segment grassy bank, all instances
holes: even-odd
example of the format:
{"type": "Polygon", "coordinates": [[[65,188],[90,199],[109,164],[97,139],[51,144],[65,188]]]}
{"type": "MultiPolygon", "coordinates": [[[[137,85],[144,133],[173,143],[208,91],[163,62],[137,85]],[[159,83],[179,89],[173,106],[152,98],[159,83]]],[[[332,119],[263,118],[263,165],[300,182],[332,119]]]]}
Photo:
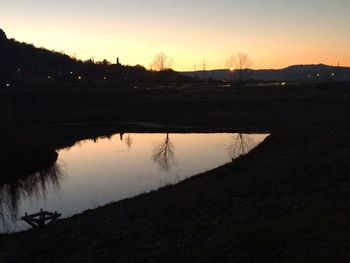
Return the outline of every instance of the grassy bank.
{"type": "MultiPolygon", "coordinates": [[[[350,204],[350,167],[348,163],[350,152],[348,137],[350,129],[348,118],[350,111],[350,89],[346,86],[329,85],[320,87],[293,87],[282,89],[268,88],[226,93],[215,91],[172,92],[161,94],[148,93],[144,95],[132,94],[123,103],[130,103],[129,112],[124,107],[114,106],[109,111],[101,106],[101,111],[94,109],[91,115],[81,110],[80,114],[91,120],[103,113],[108,115],[107,121],[150,121],[171,124],[203,125],[207,127],[250,128],[269,129],[273,135],[249,154],[224,166],[194,177],[175,186],[169,186],[158,191],[115,203],[63,220],[43,230],[1,236],[0,258],[5,261],[60,262],[64,261],[83,262],[114,261],[123,262],[347,262],[350,258],[350,241],[348,208],[350,204]]],[[[25,122],[17,119],[19,125],[30,125],[29,112],[25,122]]],[[[51,114],[44,111],[39,119],[43,120],[51,114]]],[[[74,114],[68,118],[75,119],[74,114]]]]}
{"type": "Polygon", "coordinates": [[[225,90],[212,87],[200,89],[170,89],[156,90],[140,89],[136,90],[93,88],[95,89],[64,89],[10,90],[0,91],[0,113],[11,126],[27,126],[33,124],[79,123],[94,122],[149,122],[180,125],[235,126],[258,127],[272,129],[298,125],[309,125],[311,121],[319,121],[333,118],[329,115],[338,114],[334,111],[344,111],[349,99],[348,84],[335,84],[276,87],[252,87],[241,90],[225,90]],[[322,113],[318,120],[316,115],[322,113]]]}

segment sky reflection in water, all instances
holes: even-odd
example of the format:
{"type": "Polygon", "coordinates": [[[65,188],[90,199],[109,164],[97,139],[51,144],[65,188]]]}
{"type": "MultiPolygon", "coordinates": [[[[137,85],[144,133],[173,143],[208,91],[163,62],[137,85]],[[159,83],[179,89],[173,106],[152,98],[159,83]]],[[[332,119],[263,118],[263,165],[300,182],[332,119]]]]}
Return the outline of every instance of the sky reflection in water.
{"type": "Polygon", "coordinates": [[[0,231],[19,231],[29,227],[22,222],[15,219],[22,216],[25,212],[32,213],[38,212],[42,208],[49,211],[57,211],[65,217],[112,202],[154,190],[166,185],[176,183],[186,178],[222,165],[241,155],[247,153],[266,138],[268,134],[233,134],[228,133],[206,134],[138,134],[117,134],[109,138],[103,138],[82,141],[69,148],[59,150],[59,159],[51,169],[31,175],[26,178],[0,186],[0,196],[1,200],[0,209],[0,231]]]}

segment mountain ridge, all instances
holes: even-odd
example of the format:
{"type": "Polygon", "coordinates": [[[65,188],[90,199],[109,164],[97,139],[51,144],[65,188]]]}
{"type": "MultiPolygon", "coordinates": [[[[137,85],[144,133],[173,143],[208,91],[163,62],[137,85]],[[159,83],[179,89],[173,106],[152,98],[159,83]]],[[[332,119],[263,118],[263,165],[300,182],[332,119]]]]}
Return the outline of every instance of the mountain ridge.
{"type": "MultiPolygon", "coordinates": [[[[291,65],[284,68],[278,69],[260,69],[256,70],[250,69],[245,69],[245,74],[247,79],[257,81],[330,81],[334,80],[339,81],[350,81],[350,67],[332,66],[320,63],[321,64],[305,64],[291,65]]],[[[190,76],[195,77],[201,79],[224,80],[229,81],[234,78],[234,73],[227,69],[215,69],[217,70],[199,71],[191,71],[179,72],[186,76],[190,76]]]]}

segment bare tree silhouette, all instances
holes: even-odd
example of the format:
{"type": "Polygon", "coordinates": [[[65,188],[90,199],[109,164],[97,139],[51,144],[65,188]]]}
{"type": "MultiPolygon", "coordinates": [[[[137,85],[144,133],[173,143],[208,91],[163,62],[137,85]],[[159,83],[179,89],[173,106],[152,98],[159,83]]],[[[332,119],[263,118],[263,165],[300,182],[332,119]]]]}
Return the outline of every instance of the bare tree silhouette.
{"type": "Polygon", "coordinates": [[[175,156],[175,148],[172,142],[170,140],[169,135],[167,132],[165,140],[160,143],[156,143],[154,148],[153,150],[152,159],[154,163],[158,166],[161,171],[165,171],[166,172],[170,170],[173,165],[176,165],[177,162],[175,156]]]}
{"type": "Polygon", "coordinates": [[[228,147],[229,153],[232,159],[235,159],[242,155],[246,154],[253,149],[256,145],[256,144],[250,134],[249,134],[238,133],[233,136],[232,145],[231,143],[228,147]]]}
{"type": "Polygon", "coordinates": [[[0,185],[0,220],[3,227],[5,229],[18,218],[18,212],[19,204],[22,198],[27,197],[38,197],[42,196],[45,197],[49,189],[56,191],[60,188],[60,183],[63,177],[62,171],[59,165],[56,163],[49,168],[32,174],[25,178],[14,180],[4,184],[0,185]]]}
{"type": "Polygon", "coordinates": [[[252,62],[249,58],[247,54],[241,52],[236,55],[232,55],[227,61],[227,65],[228,67],[232,73],[232,81],[234,85],[238,88],[240,88],[244,86],[247,80],[249,68],[252,66],[252,62]]]}
{"type": "Polygon", "coordinates": [[[161,71],[163,71],[171,68],[172,64],[173,64],[171,59],[169,59],[167,55],[165,53],[161,52],[157,54],[156,54],[154,59],[150,66],[152,70],[161,71]]]}

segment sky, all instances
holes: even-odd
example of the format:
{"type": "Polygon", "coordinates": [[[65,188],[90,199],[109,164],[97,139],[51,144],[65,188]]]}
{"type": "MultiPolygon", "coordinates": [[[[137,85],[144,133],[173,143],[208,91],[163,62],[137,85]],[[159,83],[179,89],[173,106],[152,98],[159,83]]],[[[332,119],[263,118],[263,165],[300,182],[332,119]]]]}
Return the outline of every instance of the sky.
{"type": "Polygon", "coordinates": [[[226,68],[228,58],[240,52],[247,54],[252,62],[252,69],[281,68],[296,64],[322,64],[350,66],[350,0],[218,0],[214,1],[202,0],[85,0],[1,0],[0,11],[0,26],[6,33],[8,37],[51,50],[59,51],[84,60],[92,58],[96,61],[106,59],[114,64],[118,56],[121,63],[127,65],[139,64],[148,68],[157,53],[163,52],[173,61],[172,65],[173,69],[182,71],[202,69],[204,63],[207,69],[217,69],[226,68]]]}

